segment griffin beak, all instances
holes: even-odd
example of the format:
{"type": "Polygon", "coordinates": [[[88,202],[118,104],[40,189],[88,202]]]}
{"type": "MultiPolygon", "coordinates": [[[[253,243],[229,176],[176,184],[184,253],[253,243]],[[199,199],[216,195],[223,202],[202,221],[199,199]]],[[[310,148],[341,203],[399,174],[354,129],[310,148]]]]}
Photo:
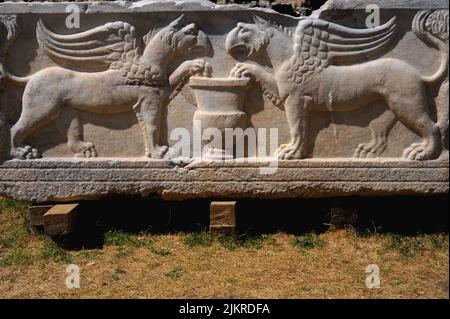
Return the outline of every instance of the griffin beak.
{"type": "Polygon", "coordinates": [[[212,56],[213,52],[213,49],[210,41],[208,37],[203,31],[199,30],[198,32],[197,39],[197,45],[191,48],[190,52],[200,53],[206,56],[212,56]]]}
{"type": "Polygon", "coordinates": [[[226,39],[226,50],[228,54],[234,57],[237,57],[243,54],[246,56],[250,55],[249,54],[249,50],[246,44],[241,42],[238,37],[238,31],[240,31],[236,28],[235,27],[228,35],[226,39]]]}

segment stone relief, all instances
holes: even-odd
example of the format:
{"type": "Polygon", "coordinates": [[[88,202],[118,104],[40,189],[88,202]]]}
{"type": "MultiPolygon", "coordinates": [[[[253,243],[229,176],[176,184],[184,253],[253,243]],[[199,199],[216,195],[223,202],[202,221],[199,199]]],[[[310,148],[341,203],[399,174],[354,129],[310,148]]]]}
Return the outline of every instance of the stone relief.
{"type": "MultiPolygon", "coordinates": [[[[187,60],[169,75],[166,67],[174,58],[200,51],[206,53],[212,48],[207,35],[193,23],[185,23],[183,14],[161,30],[151,30],[141,40],[137,35],[136,28],[128,23],[119,21],[108,23],[90,30],[70,35],[61,35],[50,31],[40,19],[36,29],[38,42],[48,56],[60,66],[47,68],[27,77],[18,77],[5,72],[5,77],[18,84],[25,86],[22,101],[22,112],[18,121],[11,129],[11,156],[20,159],[31,159],[41,157],[39,150],[23,143],[29,136],[47,124],[57,119],[63,107],[104,115],[108,115],[134,111],[142,130],[145,144],[145,156],[158,159],[163,157],[169,148],[161,143],[162,111],[188,80],[191,75],[207,73],[210,68],[203,59],[187,60]]],[[[94,144],[83,140],[83,128],[77,115],[74,111],[73,115],[66,129],[68,145],[76,157],[97,157],[94,144]]]]}
{"type": "MultiPolygon", "coordinates": [[[[398,57],[386,56],[398,40],[398,20],[394,14],[386,23],[371,29],[353,28],[315,17],[294,18],[295,24],[286,25],[252,14],[247,17],[254,22],[236,22],[215,42],[214,47],[222,47],[229,60],[222,63],[223,56],[216,59],[216,51],[201,24],[187,21],[183,14],[163,27],[150,29],[144,36],[140,36],[136,27],[129,22],[113,21],[78,33],[64,34],[52,31],[39,17],[35,28],[38,47],[57,66],[49,66],[25,76],[18,76],[8,71],[4,57],[10,44],[17,36],[17,23],[15,15],[1,15],[0,87],[7,83],[23,88],[20,118],[8,121],[0,109],[0,153],[2,158],[33,159],[42,157],[40,150],[28,141],[48,125],[53,125],[66,136],[68,147],[75,157],[94,158],[99,153],[93,142],[85,139],[85,127],[79,112],[104,117],[133,112],[141,129],[146,158],[159,159],[172,157],[166,137],[169,104],[181,92],[195,108],[191,119],[185,118],[185,122],[200,121],[203,128],[215,128],[223,135],[225,128],[245,128],[253,126],[250,107],[266,110],[274,105],[284,112],[285,120],[279,124],[282,129],[286,128],[286,139],[274,155],[283,161],[313,157],[309,151],[316,144],[311,117],[314,113],[322,117],[350,112],[380,103],[388,107],[363,127],[370,130],[370,141],[351,145],[351,138],[344,147],[353,149],[353,158],[369,158],[385,156],[389,134],[398,121],[421,140],[409,142],[403,151],[403,158],[409,160],[434,160],[448,149],[448,10],[421,10],[414,15],[410,29],[425,45],[440,53],[439,66],[434,69],[428,68],[430,75],[398,57]],[[248,100],[251,90],[256,87],[272,105],[248,100]],[[212,67],[220,69],[219,76],[212,77],[212,67]],[[209,62],[201,56],[212,56],[209,62]]],[[[211,157],[233,158],[222,141],[211,150],[211,157]]]]}
{"type": "Polygon", "coordinates": [[[221,6],[205,0],[143,1],[130,3],[125,1],[70,3],[80,8],[79,27],[68,26],[67,2],[0,3],[0,195],[35,202],[62,202],[95,199],[112,196],[156,196],[170,200],[209,198],[297,198],[347,196],[372,196],[448,194],[448,93],[448,2],[443,0],[419,1],[345,0],[330,0],[308,17],[293,17],[270,10],[237,5],[221,6]],[[368,4],[380,7],[378,26],[367,24],[368,4]]]}
{"type": "Polygon", "coordinates": [[[281,63],[274,65],[272,70],[252,62],[237,63],[229,74],[236,77],[250,77],[261,87],[264,94],[272,103],[285,111],[292,141],[280,146],[277,153],[280,159],[301,159],[307,157],[307,144],[311,143],[309,131],[309,115],[314,112],[346,112],[364,107],[376,101],[382,101],[388,106],[387,110],[370,124],[372,138],[370,142],[358,145],[354,153],[354,157],[360,158],[381,156],[387,145],[387,136],[397,120],[421,138],[421,142],[414,143],[404,150],[403,157],[409,160],[431,160],[439,157],[443,148],[443,141],[448,134],[448,109],[438,105],[437,124],[431,117],[428,99],[430,88],[440,86],[444,87],[436,99],[448,102],[448,10],[427,10],[417,12],[412,24],[412,30],[423,41],[440,52],[440,65],[433,75],[427,76],[422,74],[413,66],[399,59],[391,58],[370,59],[374,56],[387,49],[396,31],[396,18],[394,17],[382,26],[369,29],[356,29],[311,17],[301,18],[293,34],[278,24],[267,21],[260,17],[254,15],[254,23],[240,23],[227,35],[226,46],[228,53],[240,59],[250,59],[259,54],[267,55],[271,59],[282,54],[281,63]],[[292,42],[292,52],[282,52],[276,48],[282,40],[292,42]]]}

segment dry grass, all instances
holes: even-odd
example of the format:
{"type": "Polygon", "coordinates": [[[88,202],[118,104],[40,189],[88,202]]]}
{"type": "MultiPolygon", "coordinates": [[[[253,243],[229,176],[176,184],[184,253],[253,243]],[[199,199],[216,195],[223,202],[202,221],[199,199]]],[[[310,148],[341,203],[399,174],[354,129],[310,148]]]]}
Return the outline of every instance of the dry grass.
{"type": "Polygon", "coordinates": [[[297,237],[284,233],[247,238],[220,237],[212,240],[204,233],[158,235],[145,233],[132,235],[118,231],[110,231],[105,234],[105,246],[100,249],[66,251],[29,229],[20,213],[25,205],[0,200],[0,298],[56,297],[61,298],[281,298],[449,298],[449,260],[447,235],[421,235],[409,237],[405,236],[372,234],[367,236],[360,236],[353,230],[330,231],[319,235],[311,234],[297,237]],[[81,289],[68,289],[65,285],[67,263],[73,263],[81,267],[81,289]],[[380,267],[381,289],[368,289],[365,285],[365,267],[369,264],[376,264],[380,267]]]}

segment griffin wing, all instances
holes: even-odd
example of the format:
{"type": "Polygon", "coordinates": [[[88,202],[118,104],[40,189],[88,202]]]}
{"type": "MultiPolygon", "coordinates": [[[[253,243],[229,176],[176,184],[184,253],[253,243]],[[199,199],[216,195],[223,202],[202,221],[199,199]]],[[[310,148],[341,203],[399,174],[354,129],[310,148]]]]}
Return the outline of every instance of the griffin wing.
{"type": "Polygon", "coordinates": [[[36,33],[38,42],[45,52],[53,61],[61,66],[82,71],[87,71],[91,72],[102,71],[109,69],[119,69],[128,61],[132,61],[136,55],[139,44],[135,27],[128,23],[119,21],[107,23],[103,25],[84,32],[68,35],[57,34],[49,30],[40,19],[37,24],[36,33]]]}
{"type": "Polygon", "coordinates": [[[369,29],[358,29],[346,27],[330,22],[318,19],[310,18],[306,18],[301,20],[296,28],[293,41],[294,43],[293,48],[294,54],[291,60],[291,65],[289,77],[297,83],[307,80],[309,77],[330,65],[338,65],[342,63],[354,63],[369,58],[374,55],[380,53],[389,44],[393,37],[396,27],[395,21],[397,17],[394,17],[383,25],[369,29]]]}

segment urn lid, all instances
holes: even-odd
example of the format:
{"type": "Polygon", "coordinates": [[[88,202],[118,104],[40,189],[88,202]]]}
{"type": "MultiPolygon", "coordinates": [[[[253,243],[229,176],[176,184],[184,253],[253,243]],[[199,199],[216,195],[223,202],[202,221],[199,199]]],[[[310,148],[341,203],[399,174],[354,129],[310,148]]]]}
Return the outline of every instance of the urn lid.
{"type": "Polygon", "coordinates": [[[251,78],[246,78],[224,77],[218,77],[214,78],[208,77],[191,77],[189,83],[190,87],[234,87],[247,86],[251,78]]]}

